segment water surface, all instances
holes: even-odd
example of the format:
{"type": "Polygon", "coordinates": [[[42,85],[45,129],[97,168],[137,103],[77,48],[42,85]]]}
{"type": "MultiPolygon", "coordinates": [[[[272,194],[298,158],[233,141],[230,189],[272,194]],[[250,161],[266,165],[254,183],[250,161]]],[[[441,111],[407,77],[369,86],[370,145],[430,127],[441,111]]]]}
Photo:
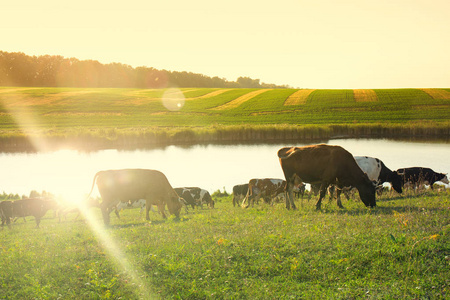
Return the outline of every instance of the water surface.
{"type": "MultiPolygon", "coordinates": [[[[0,174],[0,191],[27,196],[32,189],[40,192],[44,190],[64,197],[79,198],[89,193],[95,173],[101,170],[129,168],[145,168],[160,170],[166,175],[173,187],[190,186],[197,186],[213,192],[219,189],[231,193],[233,185],[245,183],[252,178],[284,178],[277,156],[278,149],[287,146],[301,146],[305,144],[278,144],[276,145],[200,145],[188,147],[170,146],[164,149],[125,151],[112,149],[86,153],[73,150],[63,150],[52,152],[26,153],[0,153],[0,164],[3,170],[0,174]]],[[[354,155],[362,155],[380,158],[392,170],[404,167],[418,166],[431,168],[438,172],[448,173],[450,169],[450,143],[423,143],[373,139],[336,139],[327,143],[342,146],[354,155]]]]}

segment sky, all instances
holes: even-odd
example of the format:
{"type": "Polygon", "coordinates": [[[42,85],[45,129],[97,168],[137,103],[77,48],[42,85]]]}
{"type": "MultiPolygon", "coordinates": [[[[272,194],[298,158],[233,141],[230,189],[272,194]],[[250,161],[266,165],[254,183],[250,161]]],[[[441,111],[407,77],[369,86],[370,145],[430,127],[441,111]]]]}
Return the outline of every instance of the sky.
{"type": "Polygon", "coordinates": [[[450,88],[450,1],[446,0],[304,0],[255,1],[237,0],[218,1],[204,0],[130,0],[126,1],[86,0],[69,1],[53,0],[16,0],[0,4],[0,51],[24,53],[28,55],[58,55],[85,60],[97,60],[102,63],[118,62],[136,67],[143,66],[174,71],[184,71],[219,77],[234,81],[241,76],[250,77],[266,83],[284,84],[297,88],[355,89],[360,88],[450,88]]]}

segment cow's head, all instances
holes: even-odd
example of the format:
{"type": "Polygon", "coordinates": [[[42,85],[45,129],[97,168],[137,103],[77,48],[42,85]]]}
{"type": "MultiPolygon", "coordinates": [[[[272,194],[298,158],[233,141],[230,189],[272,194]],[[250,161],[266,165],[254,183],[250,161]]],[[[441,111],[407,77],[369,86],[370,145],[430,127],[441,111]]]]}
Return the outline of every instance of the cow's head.
{"type": "Polygon", "coordinates": [[[176,195],[172,195],[167,202],[167,206],[170,213],[170,214],[174,214],[177,218],[179,218],[181,209],[183,205],[184,201],[184,199],[180,198],[175,192],[174,194],[176,195]]]}
{"type": "Polygon", "coordinates": [[[447,176],[447,174],[440,174],[443,175],[443,178],[439,180],[442,182],[446,184],[449,184],[449,180],[447,176]]]}
{"type": "Polygon", "coordinates": [[[359,192],[361,200],[365,205],[367,207],[375,207],[376,205],[375,193],[377,184],[368,178],[366,173],[364,173],[364,179],[362,184],[358,187],[357,188],[359,192]]]}
{"type": "Polygon", "coordinates": [[[392,172],[390,180],[391,180],[392,187],[396,192],[401,193],[402,193],[402,187],[403,181],[402,176],[397,173],[399,172],[392,172]]]}

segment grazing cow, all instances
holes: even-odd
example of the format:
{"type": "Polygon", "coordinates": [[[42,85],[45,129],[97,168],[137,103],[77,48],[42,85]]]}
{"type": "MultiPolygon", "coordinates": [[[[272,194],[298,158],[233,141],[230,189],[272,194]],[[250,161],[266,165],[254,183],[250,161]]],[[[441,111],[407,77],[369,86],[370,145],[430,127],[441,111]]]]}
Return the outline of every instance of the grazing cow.
{"type": "Polygon", "coordinates": [[[245,184],[235,185],[233,188],[233,204],[234,208],[237,204],[239,207],[239,202],[244,199],[248,192],[248,190],[249,184],[247,183],[245,184]]]}
{"type": "MultiPolygon", "coordinates": [[[[127,209],[140,208],[140,213],[141,215],[146,206],[146,200],[144,199],[139,199],[139,200],[132,202],[131,201],[125,202],[121,202],[117,204],[115,208],[115,212],[116,216],[120,219],[119,211],[122,210],[127,209]]],[[[155,212],[153,206],[149,209],[153,212],[155,212]]]]}
{"type": "Polygon", "coordinates": [[[100,206],[102,213],[105,226],[110,224],[110,213],[119,202],[133,202],[142,199],[146,199],[146,219],[149,220],[149,211],[152,205],[156,205],[164,219],[166,216],[164,211],[166,203],[170,213],[175,215],[178,219],[182,205],[182,201],[172,187],[164,174],[156,170],[136,169],[124,169],[120,170],[115,170],[99,171],[94,177],[90,195],[96,183],[102,199],[100,206]]]}
{"type": "Polygon", "coordinates": [[[55,209],[56,202],[54,200],[38,198],[27,198],[29,199],[24,199],[12,201],[4,201],[0,203],[1,208],[2,226],[6,223],[10,227],[10,220],[15,217],[17,218],[21,217],[25,218],[27,216],[35,216],[36,228],[39,228],[40,220],[46,213],[50,209],[55,209]]]}
{"type": "Polygon", "coordinates": [[[12,207],[12,201],[0,201],[0,215],[2,222],[2,228],[6,222],[9,228],[11,225],[11,220],[13,216],[12,207]]]}
{"type": "MultiPolygon", "coordinates": [[[[375,186],[360,168],[351,154],[342,147],[322,144],[302,147],[289,147],[281,148],[277,153],[287,182],[286,189],[287,194],[286,201],[286,209],[295,208],[293,193],[294,186],[304,182],[312,184],[320,184],[320,196],[316,206],[317,210],[321,208],[321,202],[329,185],[334,184],[341,189],[346,186],[353,186],[358,189],[362,202],[367,206],[373,207],[376,206],[375,193],[375,186]]],[[[338,198],[338,207],[343,207],[338,198]]]]}
{"type": "Polygon", "coordinates": [[[214,208],[214,202],[210,194],[207,190],[202,189],[198,187],[183,187],[179,188],[175,188],[175,190],[179,196],[183,198],[186,202],[187,205],[191,205],[193,209],[195,206],[199,206],[203,207],[203,204],[206,203],[208,207],[213,208],[214,208]]]}
{"type": "Polygon", "coordinates": [[[191,205],[191,206],[194,210],[195,206],[199,205],[194,199],[192,195],[189,190],[189,189],[181,187],[182,188],[174,188],[175,192],[177,193],[179,197],[183,198],[186,204],[187,205],[191,205]]]}
{"type": "Polygon", "coordinates": [[[414,189],[418,187],[423,184],[428,184],[433,190],[433,184],[438,181],[449,184],[449,181],[446,174],[436,172],[429,168],[415,167],[411,167],[409,168],[402,168],[395,171],[402,177],[402,181],[403,185],[407,184],[411,184],[414,189]]]}
{"type": "Polygon", "coordinates": [[[262,197],[266,203],[272,204],[272,199],[276,197],[280,194],[284,194],[286,182],[281,179],[275,179],[266,178],[262,179],[252,179],[249,181],[247,194],[242,203],[242,207],[246,208],[252,205],[262,197]],[[249,203],[246,206],[245,203],[247,202],[249,203]]]}
{"type": "Polygon", "coordinates": [[[381,185],[385,182],[391,183],[393,189],[398,193],[402,193],[402,178],[398,173],[387,168],[383,162],[377,158],[375,158],[364,156],[355,156],[355,159],[360,168],[366,173],[370,180],[375,181],[377,185],[381,185]]]}

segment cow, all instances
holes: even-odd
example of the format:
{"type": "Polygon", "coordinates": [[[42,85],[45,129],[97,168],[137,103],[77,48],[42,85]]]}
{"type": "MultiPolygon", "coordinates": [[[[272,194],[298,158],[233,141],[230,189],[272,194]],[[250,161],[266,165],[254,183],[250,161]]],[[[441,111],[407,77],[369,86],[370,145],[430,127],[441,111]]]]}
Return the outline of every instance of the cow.
{"type": "Polygon", "coordinates": [[[254,202],[259,200],[262,197],[266,203],[272,204],[272,199],[276,197],[280,194],[284,194],[286,182],[281,179],[263,178],[265,179],[251,179],[248,184],[248,190],[247,194],[244,199],[241,206],[244,208],[248,208],[251,204],[253,206],[254,202]],[[246,205],[245,203],[249,203],[246,205]]]}
{"type": "MultiPolygon", "coordinates": [[[[304,182],[312,184],[320,184],[320,194],[319,199],[316,204],[316,209],[320,210],[321,206],[321,202],[329,185],[334,184],[341,189],[347,186],[353,186],[358,189],[361,200],[367,206],[376,207],[375,192],[375,186],[357,164],[353,156],[346,150],[339,146],[321,144],[301,147],[285,147],[280,149],[277,153],[286,181],[286,209],[296,209],[293,193],[294,186],[304,182]]],[[[342,204],[338,198],[338,207],[343,208],[342,204]]]]}
{"type": "Polygon", "coordinates": [[[9,228],[11,225],[11,220],[13,216],[12,207],[12,201],[8,201],[10,200],[6,201],[0,201],[0,215],[2,222],[2,227],[3,227],[5,223],[6,223],[9,228]]]}
{"type": "Polygon", "coordinates": [[[402,177],[395,171],[390,170],[380,159],[371,157],[363,156],[355,156],[355,159],[359,167],[366,173],[370,180],[374,181],[380,186],[385,182],[389,182],[394,190],[399,193],[402,193],[402,177]]]}
{"type": "Polygon", "coordinates": [[[411,184],[414,189],[418,187],[423,184],[428,184],[433,190],[433,184],[438,181],[444,183],[449,184],[449,179],[447,178],[447,174],[442,173],[438,173],[434,171],[430,168],[416,167],[411,167],[409,168],[401,168],[396,171],[402,178],[402,183],[403,185],[407,184],[411,184]]]}
{"type": "MultiPolygon", "coordinates": [[[[119,211],[126,209],[140,208],[140,214],[142,214],[142,213],[146,207],[146,200],[144,199],[140,199],[138,200],[133,202],[131,201],[125,202],[121,202],[117,204],[114,211],[115,211],[116,216],[120,219],[119,211]]],[[[153,206],[149,209],[153,212],[155,212],[153,206]]]]}
{"type": "Polygon", "coordinates": [[[203,204],[206,203],[208,207],[213,208],[214,208],[214,202],[210,194],[207,190],[202,189],[198,187],[181,187],[179,188],[175,188],[175,190],[179,196],[183,198],[186,202],[187,205],[191,205],[193,209],[195,206],[199,206],[203,207],[203,204]]]}
{"type": "Polygon", "coordinates": [[[4,201],[1,203],[1,207],[2,227],[5,223],[9,226],[12,218],[24,218],[28,216],[35,216],[36,228],[39,228],[40,221],[42,217],[46,214],[49,209],[55,209],[56,203],[55,201],[50,199],[36,198],[28,198],[12,201],[4,201]]]}
{"type": "Polygon", "coordinates": [[[248,189],[249,185],[247,182],[246,184],[242,184],[233,186],[233,199],[232,199],[234,208],[237,204],[239,207],[239,202],[244,199],[248,192],[248,189]]]}
{"type": "Polygon", "coordinates": [[[152,205],[156,205],[163,218],[167,218],[164,211],[166,203],[170,213],[179,218],[181,208],[183,202],[172,187],[164,174],[157,170],[141,169],[123,169],[119,170],[110,170],[100,171],[95,174],[89,195],[91,195],[96,183],[102,199],[100,206],[102,213],[104,224],[108,226],[110,223],[110,213],[119,202],[133,202],[142,199],[146,199],[146,219],[149,220],[149,212],[152,205]]]}

